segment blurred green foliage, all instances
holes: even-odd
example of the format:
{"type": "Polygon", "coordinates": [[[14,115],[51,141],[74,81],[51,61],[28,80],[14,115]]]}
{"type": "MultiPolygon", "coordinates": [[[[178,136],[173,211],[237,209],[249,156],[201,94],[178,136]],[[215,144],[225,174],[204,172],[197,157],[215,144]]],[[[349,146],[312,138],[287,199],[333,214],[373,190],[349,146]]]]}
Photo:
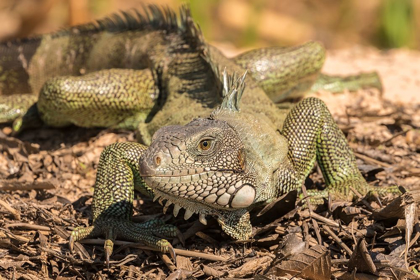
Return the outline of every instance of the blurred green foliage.
{"type": "MultiPolygon", "coordinates": [[[[330,19],[329,30],[337,35],[341,33],[344,40],[354,36],[347,37],[346,34],[357,33],[357,30],[364,30],[363,33],[358,35],[363,40],[357,43],[367,44],[371,44],[381,49],[409,47],[407,48],[418,48],[420,45],[420,27],[415,20],[416,15],[414,1],[420,1],[420,0],[384,0],[376,1],[376,11],[373,15],[374,18],[363,22],[358,22],[357,15],[363,7],[363,1],[346,0],[334,1],[314,0],[309,3],[304,1],[296,1],[303,2],[309,12],[309,17],[304,18],[303,21],[317,29],[322,17],[314,14],[320,12],[325,15],[324,21],[330,19]],[[363,24],[370,24],[364,27],[363,24]]],[[[281,6],[282,2],[288,2],[280,0],[243,0],[251,7],[252,12],[247,19],[247,25],[239,33],[220,26],[216,12],[223,0],[190,0],[189,3],[195,19],[200,25],[207,38],[212,39],[228,38],[238,46],[246,47],[258,45],[262,39],[259,35],[256,27],[259,21],[264,15],[263,10],[275,1],[281,6]],[[224,36],[216,35],[217,32],[224,33],[224,36]]],[[[175,0],[179,5],[186,2],[183,0],[175,0]]],[[[285,42],[278,41],[273,43],[281,45],[285,42]]],[[[322,38],[307,38],[313,40],[322,40],[322,38]]],[[[308,11],[301,11],[305,14],[308,15],[308,11]]],[[[418,10],[420,5],[417,5],[418,10]]]]}
{"type": "MultiPolygon", "coordinates": [[[[24,0],[0,0],[0,21],[5,26],[9,26],[15,21],[15,33],[10,32],[3,36],[22,37],[32,34],[52,32],[68,24],[76,24],[88,22],[122,10],[128,10],[132,8],[141,9],[142,5],[150,3],[167,6],[175,9],[184,3],[188,3],[195,20],[200,26],[206,38],[211,42],[230,44],[237,48],[261,47],[275,45],[294,45],[303,43],[310,40],[317,40],[323,42],[327,48],[345,48],[355,44],[366,45],[373,45],[381,49],[406,47],[413,48],[420,48],[420,19],[416,19],[420,14],[420,0],[24,0]],[[71,10],[71,3],[84,3],[82,10],[71,10]],[[9,17],[9,25],[4,23],[9,17]],[[2,12],[7,16],[2,18],[2,12]],[[10,19],[12,13],[15,17],[10,19]],[[45,7],[37,9],[33,7],[45,7]]],[[[7,38],[2,36],[0,31],[0,40],[7,38]]]]}
{"type": "Polygon", "coordinates": [[[419,1],[417,0],[383,0],[380,15],[380,23],[378,41],[380,47],[388,48],[409,47],[414,47],[415,36],[414,27],[414,12],[413,1],[419,1]]]}

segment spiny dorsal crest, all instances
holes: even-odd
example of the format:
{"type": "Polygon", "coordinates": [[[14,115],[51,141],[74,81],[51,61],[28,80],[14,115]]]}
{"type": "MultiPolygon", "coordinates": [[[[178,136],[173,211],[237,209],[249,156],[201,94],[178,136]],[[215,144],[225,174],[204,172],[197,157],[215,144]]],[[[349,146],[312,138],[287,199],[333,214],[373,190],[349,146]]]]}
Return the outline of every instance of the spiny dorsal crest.
{"type": "Polygon", "coordinates": [[[90,23],[74,26],[70,28],[62,29],[53,33],[35,36],[27,38],[12,40],[8,42],[0,42],[0,47],[4,44],[20,44],[33,41],[41,40],[46,36],[53,38],[85,33],[92,34],[105,31],[112,33],[118,33],[128,31],[147,31],[162,30],[168,33],[172,32],[180,34],[185,38],[188,43],[200,50],[205,48],[206,44],[200,28],[192,19],[190,9],[185,3],[179,9],[179,17],[173,10],[168,7],[161,7],[157,5],[143,5],[143,11],[132,9],[127,12],[122,11],[90,23]]]}
{"type": "Polygon", "coordinates": [[[247,71],[239,78],[235,72],[233,75],[228,75],[225,68],[222,76],[223,80],[223,100],[221,104],[212,114],[212,116],[218,113],[223,110],[229,110],[227,111],[237,112],[240,110],[239,106],[245,87],[245,80],[247,73],[247,71]]]}

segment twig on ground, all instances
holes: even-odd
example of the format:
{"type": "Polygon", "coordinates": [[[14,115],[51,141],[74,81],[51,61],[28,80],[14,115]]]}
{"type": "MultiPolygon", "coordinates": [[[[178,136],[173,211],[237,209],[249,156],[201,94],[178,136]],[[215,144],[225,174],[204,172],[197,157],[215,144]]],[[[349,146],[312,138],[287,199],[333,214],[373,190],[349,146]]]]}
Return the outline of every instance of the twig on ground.
{"type": "Polygon", "coordinates": [[[32,190],[53,189],[56,189],[55,185],[51,182],[50,181],[34,182],[22,182],[15,180],[4,180],[0,181],[0,190],[5,191],[10,191],[23,190],[27,191],[32,190]]]}
{"type": "Polygon", "coordinates": [[[51,230],[51,228],[47,226],[35,225],[36,224],[19,223],[15,223],[13,224],[7,224],[6,223],[5,228],[16,228],[18,227],[24,229],[34,230],[49,231],[51,230]]]}
{"type": "Polygon", "coordinates": [[[391,141],[397,137],[403,135],[412,130],[414,129],[411,128],[406,130],[405,130],[397,133],[392,136],[389,138],[385,140],[380,142],[377,146],[379,146],[387,143],[391,141]]]}
{"type": "MultiPolygon", "coordinates": [[[[322,239],[320,234],[320,230],[317,221],[313,219],[311,219],[312,223],[313,224],[315,233],[317,237],[318,244],[321,245],[323,244],[322,239]]],[[[313,211],[312,210],[312,206],[310,202],[310,199],[306,199],[306,201],[310,215],[313,211]]],[[[302,186],[302,191],[304,196],[307,197],[308,197],[307,190],[306,192],[306,187],[303,183],[302,186]]]]}
{"type": "Polygon", "coordinates": [[[382,162],[365,155],[355,152],[354,153],[356,157],[372,164],[375,164],[379,166],[387,168],[391,168],[393,166],[387,163],[383,162],[382,162]]]}
{"type": "Polygon", "coordinates": [[[19,220],[20,220],[20,213],[15,209],[9,205],[10,204],[2,200],[0,200],[0,205],[2,206],[13,215],[14,219],[19,220]]]}
{"type": "Polygon", "coordinates": [[[170,258],[165,254],[159,254],[159,255],[161,259],[171,272],[175,271],[176,269],[176,267],[170,258]]]}
{"type": "Polygon", "coordinates": [[[311,217],[326,224],[330,226],[336,227],[340,227],[340,225],[336,222],[322,216],[313,212],[305,211],[303,211],[301,215],[303,215],[301,216],[307,218],[311,217]]]}
{"type": "Polygon", "coordinates": [[[326,225],[323,225],[322,227],[334,240],[338,245],[346,251],[349,256],[351,256],[353,252],[351,250],[334,232],[326,225]]]}

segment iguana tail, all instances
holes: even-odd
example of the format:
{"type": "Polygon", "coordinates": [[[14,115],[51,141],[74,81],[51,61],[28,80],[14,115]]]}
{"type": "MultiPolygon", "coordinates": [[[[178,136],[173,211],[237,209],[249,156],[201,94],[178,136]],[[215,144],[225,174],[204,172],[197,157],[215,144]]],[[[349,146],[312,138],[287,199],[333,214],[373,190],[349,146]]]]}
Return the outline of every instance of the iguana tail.
{"type": "Polygon", "coordinates": [[[382,93],[383,89],[382,85],[381,80],[377,72],[368,72],[354,75],[346,76],[333,76],[322,74],[319,75],[318,78],[311,88],[311,91],[314,92],[321,90],[325,90],[334,93],[342,92],[345,90],[352,91],[356,91],[360,89],[369,88],[376,88],[382,93]]]}

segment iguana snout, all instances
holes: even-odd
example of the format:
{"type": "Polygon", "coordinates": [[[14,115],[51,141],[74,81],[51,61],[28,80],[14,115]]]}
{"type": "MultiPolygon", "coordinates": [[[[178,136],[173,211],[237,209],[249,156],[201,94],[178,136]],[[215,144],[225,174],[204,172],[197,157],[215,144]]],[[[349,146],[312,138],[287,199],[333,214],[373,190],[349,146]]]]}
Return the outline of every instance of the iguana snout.
{"type": "Polygon", "coordinates": [[[200,220],[205,217],[201,215],[210,214],[218,215],[222,209],[230,211],[249,207],[254,201],[256,196],[255,183],[255,177],[247,166],[243,145],[235,130],[224,121],[209,119],[197,119],[184,126],[173,126],[165,127],[157,131],[150,146],[142,156],[140,160],[139,171],[148,186],[154,190],[156,199],[167,200],[164,211],[173,203],[175,217],[180,208],[186,208],[185,219],[189,218],[194,213],[200,213],[200,220]]]}

